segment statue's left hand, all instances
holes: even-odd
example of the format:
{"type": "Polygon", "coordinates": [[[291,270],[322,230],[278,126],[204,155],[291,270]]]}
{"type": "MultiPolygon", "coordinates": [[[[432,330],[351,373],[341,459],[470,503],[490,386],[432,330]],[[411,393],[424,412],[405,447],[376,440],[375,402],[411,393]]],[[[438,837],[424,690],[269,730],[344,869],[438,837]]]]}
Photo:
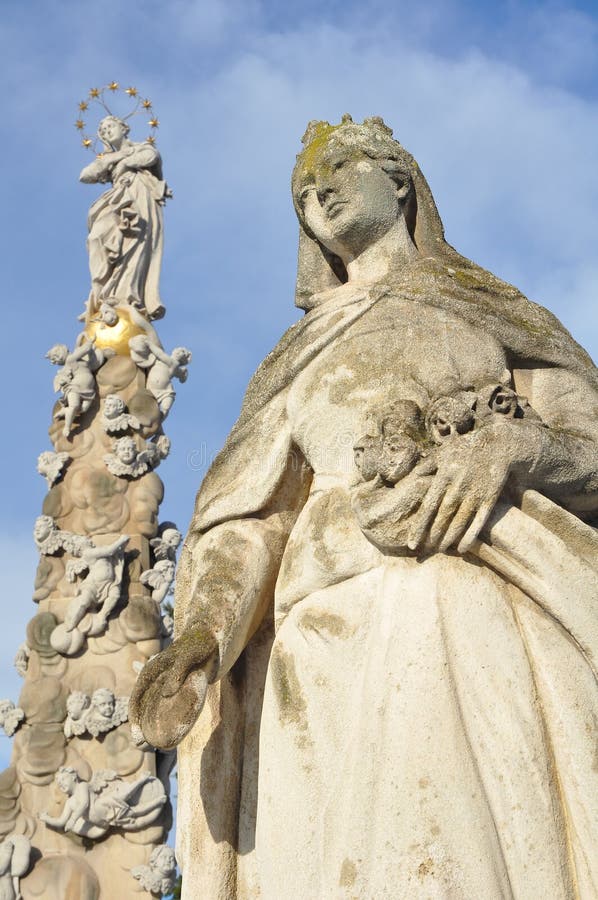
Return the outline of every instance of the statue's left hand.
{"type": "Polygon", "coordinates": [[[418,511],[414,514],[409,532],[408,545],[411,550],[423,549],[428,552],[445,552],[456,544],[459,553],[466,553],[477,539],[480,532],[493,509],[511,473],[529,462],[531,447],[526,447],[528,430],[515,425],[510,422],[496,422],[446,443],[438,453],[438,468],[418,511]]]}
{"type": "Polygon", "coordinates": [[[215,638],[199,628],[190,628],[167,648],[147,663],[142,670],[131,695],[129,706],[129,719],[134,740],[141,743],[144,739],[153,746],[166,750],[174,748],[188,733],[196,721],[204,705],[209,676],[214,664],[213,660],[217,646],[215,638]]]}

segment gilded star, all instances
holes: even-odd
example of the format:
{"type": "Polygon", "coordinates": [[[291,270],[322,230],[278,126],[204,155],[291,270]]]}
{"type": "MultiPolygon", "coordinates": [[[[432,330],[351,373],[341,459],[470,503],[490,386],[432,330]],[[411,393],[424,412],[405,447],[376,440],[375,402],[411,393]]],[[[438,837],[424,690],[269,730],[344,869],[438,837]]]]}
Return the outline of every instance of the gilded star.
{"type": "Polygon", "coordinates": [[[92,144],[92,140],[88,138],[83,138],[82,143],[82,144],[85,148],[89,148],[92,144]]]}
{"type": "Polygon", "coordinates": [[[94,99],[99,98],[100,94],[100,90],[97,88],[91,88],[89,92],[89,96],[94,99]]]}
{"type": "Polygon", "coordinates": [[[152,103],[150,99],[145,99],[142,101],[142,105],[143,109],[150,110],[152,107],[152,103]]]}
{"type": "Polygon", "coordinates": [[[159,126],[159,120],[155,117],[151,119],[150,119],[148,123],[152,128],[158,128],[159,126]]]}
{"type": "Polygon", "coordinates": [[[152,135],[151,135],[147,137],[146,142],[152,144],[152,145],[155,144],[156,138],[152,135]]]}
{"type": "Polygon", "coordinates": [[[75,123],[74,122],[75,126],[78,130],[83,130],[84,126],[85,128],[85,124],[82,119],[78,119],[75,123]]]}
{"type": "Polygon", "coordinates": [[[81,101],[78,106],[79,110],[82,111],[86,111],[88,108],[88,103],[85,101],[81,101]]]}
{"type": "Polygon", "coordinates": [[[118,90],[119,88],[119,83],[115,81],[113,81],[108,85],[108,89],[114,92],[118,90]]]}
{"type": "Polygon", "coordinates": [[[136,97],[138,93],[138,91],[134,86],[133,88],[132,86],[125,89],[125,93],[129,95],[131,97],[136,97]]]}

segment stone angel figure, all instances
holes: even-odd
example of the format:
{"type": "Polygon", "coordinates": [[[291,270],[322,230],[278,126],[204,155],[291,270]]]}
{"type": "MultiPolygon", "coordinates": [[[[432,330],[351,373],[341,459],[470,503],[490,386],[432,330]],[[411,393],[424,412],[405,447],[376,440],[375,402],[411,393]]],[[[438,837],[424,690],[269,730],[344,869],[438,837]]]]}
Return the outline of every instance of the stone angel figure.
{"type": "Polygon", "coordinates": [[[82,779],[73,767],[60,767],[55,777],[56,784],[67,797],[62,813],[57,818],[41,812],[40,818],[48,827],[94,840],[104,837],[111,829],[123,831],[140,831],[157,821],[167,800],[163,785],[159,779],[147,773],[133,782],[127,782],[111,770],[102,770],[93,775],[89,782],[82,779]]]}
{"type": "Polygon", "coordinates": [[[52,517],[48,515],[39,515],[35,521],[33,535],[37,547],[42,555],[54,555],[64,550],[75,555],[81,555],[84,549],[92,546],[92,542],[89,538],[59,529],[52,517]]]}
{"type": "Polygon", "coordinates": [[[170,440],[163,434],[153,441],[145,443],[143,449],[139,449],[135,440],[130,437],[122,437],[113,442],[113,452],[105,455],[104,460],[109,471],[114,475],[121,477],[137,478],[156,467],[168,455],[170,448],[170,440]]]}
{"type": "Polygon", "coordinates": [[[25,719],[25,715],[24,710],[16,706],[10,699],[4,699],[0,701],[0,726],[8,737],[12,737],[25,719]]]}
{"type": "Polygon", "coordinates": [[[139,430],[140,423],[136,416],[128,413],[126,405],[122,398],[115,394],[108,394],[104,401],[102,420],[102,424],[105,431],[109,434],[117,434],[125,432],[129,430],[139,430]]]}
{"type": "Polygon", "coordinates": [[[173,849],[165,844],[154,848],[150,856],[149,865],[140,865],[131,869],[132,876],[139,881],[144,890],[159,897],[171,894],[174,888],[176,872],[176,857],[173,849]]]}
{"type": "Polygon", "coordinates": [[[63,366],[56,375],[53,384],[55,392],[62,392],[61,400],[62,408],[55,413],[55,418],[64,418],[63,435],[68,438],[73,428],[75,419],[89,409],[96,395],[96,386],[95,373],[100,367],[115,352],[109,348],[96,350],[93,339],[82,341],[71,353],[65,344],[55,344],[45,355],[53,364],[63,366]]]}
{"type": "Polygon", "coordinates": [[[47,484],[49,488],[61,477],[64,467],[69,459],[69,454],[65,452],[44,451],[38,456],[37,465],[37,471],[46,478],[47,484]]]}
{"type": "Polygon", "coordinates": [[[150,587],[152,599],[160,604],[171,591],[175,573],[175,563],[170,559],[163,559],[156,562],[152,569],[144,571],[140,577],[140,582],[146,586],[150,587]]]}
{"type": "Polygon", "coordinates": [[[30,866],[31,844],[28,838],[24,835],[15,834],[4,839],[0,844],[0,900],[22,900],[22,894],[20,888],[20,880],[27,872],[30,866]]]}
{"type": "Polygon", "coordinates": [[[70,560],[67,566],[67,579],[74,582],[78,576],[85,574],[76,595],[68,606],[64,622],[56,627],[50,636],[50,641],[55,650],[66,655],[77,653],[83,644],[86,636],[94,636],[103,632],[112,611],[120,599],[121,585],[124,567],[124,548],[130,537],[124,534],[110,545],[84,547],[78,559],[70,560]],[[84,627],[79,625],[89,612],[90,618],[84,627]]]}
{"type": "Polygon", "coordinates": [[[106,151],[81,171],[80,181],[84,183],[111,183],[111,187],[99,197],[91,207],[88,220],[89,227],[88,250],[92,286],[88,302],[88,315],[96,312],[105,301],[134,305],[152,320],[162,317],[165,311],[160,298],[159,283],[163,244],[163,205],[171,193],[163,179],[161,158],[157,149],[149,142],[134,142],[129,139],[129,125],[122,119],[109,115],[99,123],[98,135],[106,151]]]}
{"type": "Polygon", "coordinates": [[[128,708],[129,698],[124,696],[116,697],[110,689],[98,688],[91,697],[90,706],[84,717],[86,730],[95,737],[107,732],[128,720],[128,708]]]}
{"type": "Polygon", "coordinates": [[[171,354],[167,354],[157,342],[151,341],[147,335],[136,335],[128,341],[132,359],[139,367],[147,370],[147,378],[146,387],[156,400],[163,418],[165,418],[173,404],[176,394],[171,380],[176,377],[182,384],[187,380],[188,372],[187,366],[192,358],[191,351],[183,347],[174,348],[171,354]]]}
{"type": "Polygon", "coordinates": [[[170,560],[174,562],[176,559],[176,552],[182,540],[182,533],[171,523],[164,523],[159,527],[159,532],[157,537],[150,539],[150,545],[154,553],[154,557],[157,561],[166,560],[170,560]]]}

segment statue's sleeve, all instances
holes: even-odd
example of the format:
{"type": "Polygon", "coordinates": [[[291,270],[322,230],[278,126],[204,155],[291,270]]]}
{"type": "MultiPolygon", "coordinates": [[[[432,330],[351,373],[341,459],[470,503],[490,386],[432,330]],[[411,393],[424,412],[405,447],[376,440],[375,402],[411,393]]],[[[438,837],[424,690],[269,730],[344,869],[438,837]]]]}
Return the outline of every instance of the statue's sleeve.
{"type": "MultiPolygon", "coordinates": [[[[311,474],[299,452],[290,448],[283,461],[269,470],[266,448],[262,444],[261,465],[264,469],[261,473],[262,484],[253,483],[261,507],[248,512],[246,508],[247,490],[240,491],[236,507],[232,481],[228,501],[231,518],[216,523],[202,532],[192,532],[188,535],[178,568],[175,604],[175,638],[198,625],[202,631],[215,637],[218,645],[217,671],[211,676],[218,679],[230,669],[262,621],[272,602],[281,561],[290,532],[308,493],[311,474]]],[[[253,474],[260,481],[258,473],[253,473],[251,463],[244,473],[250,487],[253,474]]],[[[253,439],[246,451],[255,461],[257,454],[253,439]]],[[[239,463],[239,453],[234,453],[229,461],[234,465],[239,463]]],[[[222,510],[221,497],[218,493],[217,507],[222,510]]]]}

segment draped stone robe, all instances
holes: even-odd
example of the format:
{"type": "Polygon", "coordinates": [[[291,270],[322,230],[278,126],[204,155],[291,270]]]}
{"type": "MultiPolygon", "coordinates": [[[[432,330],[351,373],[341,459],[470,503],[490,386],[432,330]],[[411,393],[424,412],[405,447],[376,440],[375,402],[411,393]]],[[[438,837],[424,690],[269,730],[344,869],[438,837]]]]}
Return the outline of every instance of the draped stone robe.
{"type": "MultiPolygon", "coordinates": [[[[177,634],[200,617],[219,637],[219,680],[210,689],[206,710],[179,750],[179,858],[183,868],[183,897],[236,898],[492,898],[589,900],[598,894],[597,640],[597,537],[593,528],[546,497],[529,490],[518,503],[499,501],[476,554],[438,553],[422,559],[381,553],[360,531],[349,497],[358,477],[351,451],[373,408],[396,396],[421,404],[457,388],[479,388],[510,373],[547,425],[595,440],[596,379],[589,360],[551,315],[487,274],[463,276],[427,258],[416,262],[396,284],[363,291],[346,286],[321,295],[315,308],[285,336],[253,378],[240,419],[202,486],[180,567],[176,602],[177,634]]],[[[568,506],[589,518],[598,500],[582,492],[568,498],[568,506]]]]}

